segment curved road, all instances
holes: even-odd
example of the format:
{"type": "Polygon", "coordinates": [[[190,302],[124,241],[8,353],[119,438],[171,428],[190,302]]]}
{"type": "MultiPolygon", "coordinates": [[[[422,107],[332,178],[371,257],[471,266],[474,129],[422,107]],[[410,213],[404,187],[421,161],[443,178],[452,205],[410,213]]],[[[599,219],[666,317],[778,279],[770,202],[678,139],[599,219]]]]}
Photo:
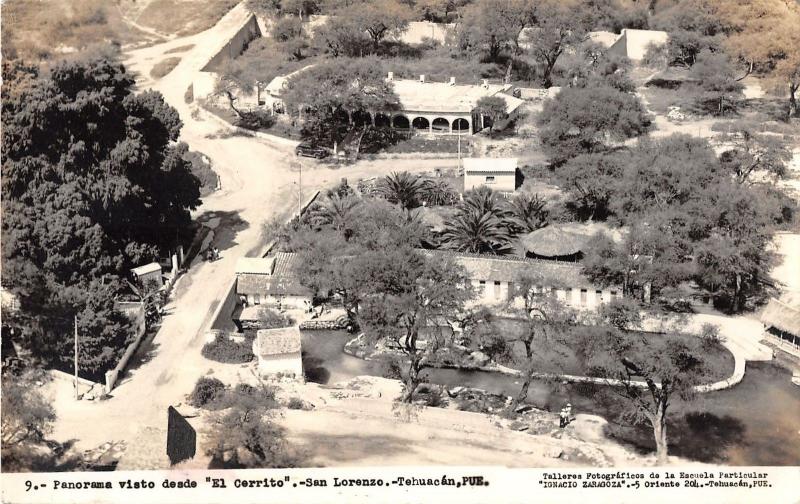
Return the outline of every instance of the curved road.
{"type": "MultiPolygon", "coordinates": [[[[177,109],[184,123],[181,139],[210,158],[221,180],[222,189],[206,197],[193,216],[203,221],[219,217],[214,244],[220,248],[221,259],[212,263],[202,262],[192,267],[177,283],[161,328],[150,343],[144,344],[132,361],[143,361],[125,374],[107,401],[75,401],[71,383],[56,380],[48,386],[58,418],[52,438],[59,441],[73,440],[77,449],[89,449],[106,442],[141,442],[141,427],[149,426],[166,428],[166,407],[184,402],[198,377],[213,369],[215,374],[234,378],[240,367],[215,363],[200,356],[204,331],[233,274],[237,259],[263,247],[262,226],[275,216],[285,215],[298,204],[297,173],[289,167],[296,160],[289,143],[237,136],[219,138],[220,128],[231,130],[184,101],[184,93],[208,58],[246,19],[247,13],[240,3],[215,26],[205,32],[130,52],[125,62],[127,68],[139,74],[138,84],[141,89],[153,88],[161,92],[169,104],[177,109]],[[165,50],[191,44],[195,47],[179,55],[183,58],[174,70],[161,80],[153,81],[149,76],[149,69],[164,58],[165,50]]],[[[441,166],[455,166],[455,160],[405,160],[364,162],[334,170],[305,160],[303,172],[304,197],[310,196],[313,190],[336,184],[345,176],[351,180],[386,173],[394,169],[419,171],[441,166]]]]}

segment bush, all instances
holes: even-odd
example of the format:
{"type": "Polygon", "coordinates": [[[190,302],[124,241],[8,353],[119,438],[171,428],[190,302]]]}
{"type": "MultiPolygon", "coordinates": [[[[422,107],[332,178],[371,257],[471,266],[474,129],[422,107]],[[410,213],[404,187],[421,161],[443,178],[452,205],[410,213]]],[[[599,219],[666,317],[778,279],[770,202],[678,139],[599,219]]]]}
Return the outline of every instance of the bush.
{"type": "Polygon", "coordinates": [[[202,350],[202,355],[211,360],[224,363],[235,363],[240,364],[252,361],[254,357],[251,346],[246,343],[238,343],[223,335],[217,337],[214,342],[205,344],[202,350]]]}
{"type": "Polygon", "coordinates": [[[709,350],[716,347],[722,343],[723,339],[720,335],[719,326],[709,323],[704,323],[699,336],[700,337],[702,346],[704,350],[709,350]]]}
{"type": "Polygon", "coordinates": [[[288,316],[267,308],[261,308],[258,313],[259,326],[263,329],[270,329],[288,327],[292,326],[295,322],[292,318],[288,316]]]}
{"type": "Polygon", "coordinates": [[[202,407],[216,400],[224,393],[225,386],[219,379],[208,377],[201,377],[197,382],[191,395],[191,403],[197,407],[202,407]]]}
{"type": "Polygon", "coordinates": [[[304,407],[304,401],[301,399],[297,397],[292,397],[288,402],[287,407],[288,409],[297,410],[302,410],[304,407]]]}
{"type": "Polygon", "coordinates": [[[184,97],[185,103],[189,104],[193,102],[194,101],[194,97],[193,84],[190,84],[187,88],[186,93],[185,91],[184,97]]]}
{"type": "Polygon", "coordinates": [[[170,57],[154,65],[150,72],[150,76],[156,79],[162,78],[168,74],[180,63],[181,59],[180,57],[170,57]]]}
{"type": "Polygon", "coordinates": [[[242,112],[242,115],[236,120],[236,126],[250,130],[268,129],[275,124],[275,119],[273,115],[263,110],[256,110],[254,111],[242,112]]]}

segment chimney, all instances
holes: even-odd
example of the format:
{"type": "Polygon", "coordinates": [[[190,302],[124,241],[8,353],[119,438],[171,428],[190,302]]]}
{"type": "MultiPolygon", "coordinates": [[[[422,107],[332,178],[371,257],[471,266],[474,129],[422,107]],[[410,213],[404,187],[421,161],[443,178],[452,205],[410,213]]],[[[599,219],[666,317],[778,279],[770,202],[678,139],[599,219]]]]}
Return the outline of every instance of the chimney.
{"type": "Polygon", "coordinates": [[[391,71],[389,72],[388,73],[388,79],[389,81],[393,81],[394,77],[394,73],[391,71]]]}
{"type": "Polygon", "coordinates": [[[425,83],[425,76],[424,74],[420,74],[419,78],[419,82],[421,83],[425,83]]]}
{"type": "Polygon", "coordinates": [[[449,85],[451,86],[455,86],[456,82],[456,80],[454,76],[451,76],[450,78],[449,85]]]}

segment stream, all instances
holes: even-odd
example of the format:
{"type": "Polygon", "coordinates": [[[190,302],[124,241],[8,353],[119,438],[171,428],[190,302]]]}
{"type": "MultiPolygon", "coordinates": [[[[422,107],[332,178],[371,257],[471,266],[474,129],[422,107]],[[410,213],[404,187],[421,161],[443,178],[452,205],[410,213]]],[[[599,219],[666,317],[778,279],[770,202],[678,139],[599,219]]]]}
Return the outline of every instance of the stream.
{"type": "MultiPolygon", "coordinates": [[[[736,465],[800,465],[800,387],[792,384],[790,371],[772,362],[749,362],[743,381],[730,389],[703,395],[689,405],[675,404],[671,410],[671,421],[668,427],[671,454],[702,462],[736,465]]],[[[594,386],[536,380],[532,383],[527,398],[528,402],[540,409],[557,411],[568,402],[572,403],[574,412],[600,415],[610,421],[607,435],[643,454],[654,450],[651,431],[647,426],[634,428],[615,422],[620,409],[619,404],[599,400],[594,386]]],[[[308,380],[324,384],[345,381],[359,375],[383,376],[383,364],[363,360],[344,353],[343,346],[353,336],[343,331],[303,331],[303,360],[308,380]]],[[[422,372],[425,380],[450,387],[463,386],[483,389],[489,392],[516,396],[520,386],[518,379],[498,373],[449,369],[429,369],[422,372]]]]}

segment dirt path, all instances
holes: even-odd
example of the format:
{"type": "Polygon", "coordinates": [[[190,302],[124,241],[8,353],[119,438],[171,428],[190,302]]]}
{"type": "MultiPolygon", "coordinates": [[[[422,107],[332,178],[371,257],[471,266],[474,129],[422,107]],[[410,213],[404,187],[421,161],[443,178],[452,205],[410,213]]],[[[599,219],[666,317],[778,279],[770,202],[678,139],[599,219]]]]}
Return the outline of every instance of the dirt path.
{"type": "MultiPolygon", "coordinates": [[[[223,42],[226,34],[236,29],[247,13],[239,5],[208,31],[131,52],[125,64],[140,73],[139,88],[151,87],[161,92],[169,104],[177,109],[184,123],[181,139],[210,158],[221,180],[222,189],[206,197],[193,216],[201,221],[220,218],[214,244],[221,250],[221,259],[212,263],[203,262],[194,266],[178,281],[161,329],[136,357],[143,362],[125,375],[109,400],[100,402],[74,401],[71,384],[57,380],[48,386],[58,417],[53,438],[60,441],[74,440],[78,449],[89,449],[107,441],[133,441],[142,426],[165,426],[167,406],[183,402],[199,376],[226,366],[204,359],[200,353],[205,328],[234,273],[236,260],[263,246],[262,225],[274,217],[295,208],[297,200],[297,173],[289,165],[296,160],[290,148],[267,140],[244,137],[214,138],[220,131],[220,125],[200,115],[192,116],[192,106],[184,102],[184,92],[208,57],[207,51],[223,42]],[[168,49],[189,44],[196,46],[183,54],[181,63],[163,79],[153,82],[149,77],[149,70],[168,49]]],[[[334,169],[304,160],[303,183],[305,196],[309,196],[313,190],[336,184],[343,176],[353,180],[397,169],[419,171],[450,164],[453,160],[407,161],[372,161],[334,169]]]]}

